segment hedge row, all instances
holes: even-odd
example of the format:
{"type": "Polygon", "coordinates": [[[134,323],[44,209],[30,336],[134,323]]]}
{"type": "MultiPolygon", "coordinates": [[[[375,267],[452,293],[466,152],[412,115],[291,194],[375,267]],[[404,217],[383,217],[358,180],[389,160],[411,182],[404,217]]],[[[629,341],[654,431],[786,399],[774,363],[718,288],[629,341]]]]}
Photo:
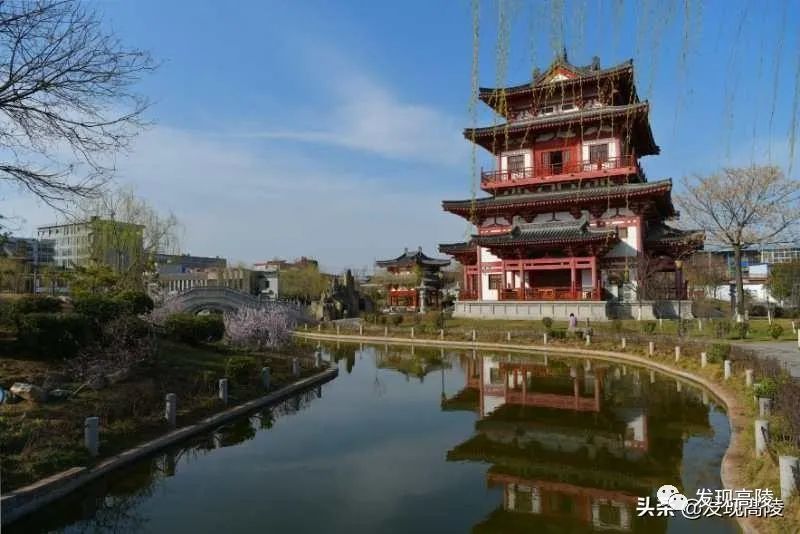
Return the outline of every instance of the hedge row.
{"type": "Polygon", "coordinates": [[[224,322],[221,316],[216,314],[202,315],[195,315],[188,313],[178,313],[170,315],[166,320],[164,324],[165,332],[168,336],[178,341],[194,344],[205,342],[212,342],[221,340],[225,333],[225,327],[224,322]]]}
{"type": "Polygon", "coordinates": [[[87,344],[93,335],[90,320],[84,315],[77,313],[28,313],[17,317],[18,339],[19,344],[34,356],[45,359],[71,358],[77,354],[81,347],[87,344]]]}

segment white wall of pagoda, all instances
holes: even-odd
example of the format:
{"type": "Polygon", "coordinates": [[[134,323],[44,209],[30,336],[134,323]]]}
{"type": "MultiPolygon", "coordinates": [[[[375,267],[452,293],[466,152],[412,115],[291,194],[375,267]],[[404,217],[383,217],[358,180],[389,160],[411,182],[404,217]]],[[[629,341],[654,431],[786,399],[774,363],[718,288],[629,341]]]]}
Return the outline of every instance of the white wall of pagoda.
{"type": "Polygon", "coordinates": [[[503,261],[493,254],[487,249],[483,247],[479,247],[480,257],[479,265],[481,269],[481,284],[480,282],[481,293],[480,300],[499,300],[499,289],[489,289],[489,275],[502,272],[499,268],[493,269],[491,263],[503,261]]]}

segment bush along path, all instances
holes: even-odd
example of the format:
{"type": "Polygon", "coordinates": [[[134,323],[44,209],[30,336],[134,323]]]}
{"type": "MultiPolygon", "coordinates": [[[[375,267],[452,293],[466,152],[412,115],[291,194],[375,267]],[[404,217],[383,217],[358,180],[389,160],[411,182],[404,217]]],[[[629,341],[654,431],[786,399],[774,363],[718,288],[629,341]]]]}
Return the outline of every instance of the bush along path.
{"type": "Polygon", "coordinates": [[[11,304],[0,302],[0,386],[5,403],[0,404],[0,450],[2,454],[3,494],[75,466],[91,466],[142,442],[235,405],[265,396],[265,367],[268,371],[270,392],[321,371],[309,351],[286,342],[280,346],[263,344],[263,338],[286,339],[286,333],[270,331],[276,324],[249,317],[249,325],[262,326],[251,331],[253,338],[240,334],[234,344],[225,334],[225,318],[213,315],[170,318],[170,313],[155,321],[151,316],[152,303],[143,293],[128,292],[109,295],[90,295],[67,302],[48,297],[27,297],[11,304]],[[98,426],[100,439],[97,455],[85,445],[87,418],[94,418],[89,424],[98,426]],[[176,399],[173,419],[164,417],[168,395],[176,399]],[[227,403],[220,396],[220,380],[225,380],[227,403]]]}
{"type": "Polygon", "coordinates": [[[446,346],[491,350],[552,352],[572,356],[583,356],[642,365],[691,381],[711,391],[726,406],[731,427],[731,441],[722,465],[722,481],[726,489],[770,489],[776,497],[785,500],[784,516],[777,518],[737,518],[744,531],[771,533],[800,532],[800,500],[797,477],[800,452],[800,385],[775,359],[758,357],[753,352],[725,342],[701,343],[637,335],[601,336],[598,342],[590,330],[562,331],[556,334],[552,331],[535,335],[514,333],[497,328],[479,333],[477,329],[458,329],[449,332],[441,328],[397,328],[386,325],[358,325],[347,327],[322,324],[296,331],[294,336],[306,339],[446,346]],[[767,426],[768,432],[758,432],[766,445],[757,450],[756,425],[767,426]],[[780,462],[796,466],[794,471],[783,469],[789,476],[780,477],[780,462]]]}

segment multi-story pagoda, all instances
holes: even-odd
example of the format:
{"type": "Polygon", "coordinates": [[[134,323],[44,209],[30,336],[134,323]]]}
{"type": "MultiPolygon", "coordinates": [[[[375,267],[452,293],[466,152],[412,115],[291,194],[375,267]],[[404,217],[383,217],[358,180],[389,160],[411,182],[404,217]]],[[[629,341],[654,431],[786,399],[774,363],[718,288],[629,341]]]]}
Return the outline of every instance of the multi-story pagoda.
{"type": "Polygon", "coordinates": [[[480,89],[479,98],[506,120],[500,125],[464,130],[464,137],[493,154],[497,170],[481,172],[481,189],[490,195],[472,199],[442,202],[444,210],[462,216],[478,229],[468,242],[440,245],[440,251],[452,255],[464,266],[464,278],[456,314],[480,316],[543,316],[562,317],[580,310],[582,315],[603,319],[623,309],[622,315],[634,313],[632,308],[619,303],[637,301],[639,318],[653,316],[652,302],[642,311],[643,272],[674,273],[669,286],[658,295],[646,295],[646,299],[660,299],[658,312],[666,316],[685,295],[685,285],[680,274],[682,260],[703,244],[703,232],[677,230],[663,223],[678,216],[671,200],[672,180],[647,181],[638,159],[659,153],[648,119],[649,104],[637,97],[632,60],[610,68],[601,68],[598,57],[588,67],[570,65],[564,52],[545,72],[534,71],[532,82],[516,87],[480,89]],[[509,306],[498,306],[497,301],[509,302],[509,306]]]}
{"type": "Polygon", "coordinates": [[[420,246],[415,252],[411,252],[406,248],[403,254],[393,259],[376,261],[376,266],[385,270],[385,276],[381,277],[385,286],[387,305],[389,309],[413,312],[439,307],[441,285],[440,268],[450,265],[450,260],[432,258],[424,254],[420,246]]]}

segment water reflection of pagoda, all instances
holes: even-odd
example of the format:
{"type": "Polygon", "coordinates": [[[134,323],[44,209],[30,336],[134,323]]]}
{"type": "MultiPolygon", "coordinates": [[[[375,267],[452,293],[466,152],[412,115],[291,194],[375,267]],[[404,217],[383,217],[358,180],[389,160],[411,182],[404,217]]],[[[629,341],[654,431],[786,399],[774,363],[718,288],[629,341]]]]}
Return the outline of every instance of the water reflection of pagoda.
{"type": "MultiPolygon", "coordinates": [[[[577,532],[603,530],[626,532],[637,530],[636,497],[647,495],[662,484],[680,481],[684,437],[688,434],[709,432],[706,406],[663,383],[643,380],[640,371],[606,366],[590,362],[538,361],[508,355],[504,357],[462,357],[466,387],[441,402],[444,410],[473,410],[479,415],[474,436],[449,451],[447,457],[451,461],[474,461],[490,463],[487,480],[488,486],[502,488],[504,504],[475,527],[477,531],[503,532],[541,529],[556,532],[577,532]]],[[[666,523],[648,518],[647,531],[666,531],[666,523]]]]}

